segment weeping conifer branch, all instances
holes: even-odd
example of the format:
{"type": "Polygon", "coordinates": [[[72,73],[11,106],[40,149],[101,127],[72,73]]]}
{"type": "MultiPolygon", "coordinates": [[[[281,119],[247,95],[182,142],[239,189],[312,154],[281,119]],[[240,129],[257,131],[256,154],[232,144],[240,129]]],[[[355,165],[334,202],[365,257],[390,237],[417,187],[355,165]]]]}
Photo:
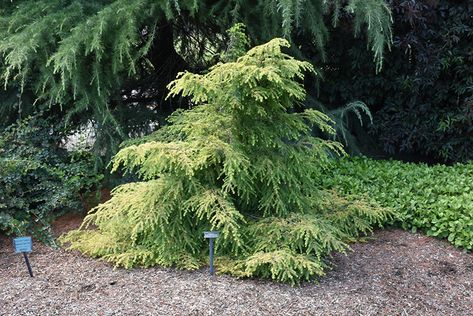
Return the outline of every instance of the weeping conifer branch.
{"type": "MultiPolygon", "coordinates": [[[[116,0],[112,1],[60,0],[14,0],[1,3],[2,16],[0,20],[0,53],[2,60],[0,69],[4,86],[18,86],[22,93],[30,95],[36,106],[26,105],[35,110],[39,107],[60,108],[64,113],[66,125],[79,124],[92,125],[96,129],[98,153],[132,135],[149,132],[150,120],[164,122],[163,118],[185,103],[180,103],[180,98],[164,100],[168,92],[166,87],[179,71],[194,67],[202,69],[221,59],[220,52],[228,45],[225,30],[236,22],[246,23],[252,42],[261,43],[278,36],[283,36],[291,42],[300,34],[323,55],[325,43],[330,39],[325,18],[331,15],[334,24],[338,22],[341,10],[353,14],[356,33],[365,29],[368,35],[368,46],[373,52],[377,66],[381,67],[383,52],[391,41],[390,12],[384,0],[361,1],[357,0],[292,0],[256,1],[238,0],[224,1],[164,0],[116,0]],[[132,111],[138,122],[130,123],[127,119],[132,111]]],[[[108,148],[108,152],[114,152],[116,148],[108,148]]]]}

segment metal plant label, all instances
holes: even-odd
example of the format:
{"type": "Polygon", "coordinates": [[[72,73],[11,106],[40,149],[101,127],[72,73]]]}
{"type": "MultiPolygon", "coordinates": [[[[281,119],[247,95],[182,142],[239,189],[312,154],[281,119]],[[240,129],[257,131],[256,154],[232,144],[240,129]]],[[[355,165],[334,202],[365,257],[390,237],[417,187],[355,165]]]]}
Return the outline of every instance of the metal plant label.
{"type": "Polygon", "coordinates": [[[209,249],[210,269],[210,275],[213,276],[214,274],[214,243],[215,239],[219,237],[219,232],[217,231],[207,231],[205,232],[204,233],[204,237],[205,239],[209,239],[209,249]]]}
{"type": "Polygon", "coordinates": [[[214,239],[218,237],[219,237],[219,232],[217,231],[207,231],[209,232],[204,232],[204,238],[207,239],[214,239]]]}
{"type": "Polygon", "coordinates": [[[24,259],[27,266],[28,270],[30,276],[33,277],[33,274],[31,266],[27,254],[32,252],[32,238],[28,236],[24,237],[18,237],[13,239],[13,244],[15,252],[16,253],[23,253],[24,259]]]}
{"type": "Polygon", "coordinates": [[[14,248],[16,253],[31,253],[32,251],[32,238],[30,237],[18,237],[13,239],[14,248]]]}

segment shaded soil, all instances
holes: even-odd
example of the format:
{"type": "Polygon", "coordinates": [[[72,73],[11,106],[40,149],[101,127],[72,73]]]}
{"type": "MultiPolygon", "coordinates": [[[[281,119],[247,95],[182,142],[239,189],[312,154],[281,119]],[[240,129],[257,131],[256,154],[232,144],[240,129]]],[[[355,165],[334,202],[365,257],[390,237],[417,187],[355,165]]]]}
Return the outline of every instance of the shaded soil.
{"type": "MultiPolygon", "coordinates": [[[[318,284],[308,283],[298,287],[258,280],[241,280],[226,276],[209,277],[205,269],[193,272],[159,268],[126,270],[114,269],[105,263],[82,256],[78,253],[52,249],[36,243],[31,258],[35,277],[30,279],[21,256],[13,254],[10,240],[0,236],[0,315],[266,315],[473,315],[473,255],[454,248],[446,242],[394,229],[377,231],[370,242],[352,245],[353,251],[346,256],[334,255],[335,267],[318,284]]],[[[69,215],[55,222],[54,233],[59,234],[79,226],[82,218],[76,215],[69,215]]]]}

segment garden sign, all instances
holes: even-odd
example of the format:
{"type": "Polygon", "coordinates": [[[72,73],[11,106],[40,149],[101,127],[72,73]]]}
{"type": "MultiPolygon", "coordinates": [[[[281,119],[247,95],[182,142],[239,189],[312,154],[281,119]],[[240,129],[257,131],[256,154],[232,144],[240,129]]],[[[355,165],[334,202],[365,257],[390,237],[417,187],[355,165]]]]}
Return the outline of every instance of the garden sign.
{"type": "Polygon", "coordinates": [[[33,274],[31,266],[27,254],[32,252],[32,238],[30,237],[18,237],[13,239],[13,244],[15,251],[15,253],[23,253],[24,258],[27,266],[30,277],[33,277],[33,274]]]}
{"type": "Polygon", "coordinates": [[[214,274],[214,243],[215,239],[219,237],[219,232],[217,231],[206,231],[208,232],[204,232],[204,237],[205,239],[209,239],[209,253],[210,265],[209,263],[210,269],[210,275],[213,276],[214,274]]]}

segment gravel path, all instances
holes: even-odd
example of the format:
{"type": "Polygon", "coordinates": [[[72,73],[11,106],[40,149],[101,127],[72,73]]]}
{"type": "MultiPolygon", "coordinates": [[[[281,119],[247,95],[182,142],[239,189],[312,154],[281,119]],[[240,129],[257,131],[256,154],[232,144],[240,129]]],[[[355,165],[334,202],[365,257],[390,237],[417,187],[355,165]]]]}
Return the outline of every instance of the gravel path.
{"type": "Polygon", "coordinates": [[[333,258],[336,266],[319,284],[309,283],[296,287],[259,280],[240,280],[226,276],[220,276],[210,279],[205,270],[191,272],[160,268],[128,270],[114,269],[105,263],[83,257],[79,254],[57,250],[36,244],[31,260],[35,274],[35,278],[29,278],[22,257],[12,253],[10,240],[0,237],[0,315],[208,315],[473,315],[473,254],[463,252],[442,241],[398,230],[388,229],[376,233],[372,241],[353,245],[353,251],[347,256],[337,255],[333,258]]]}

